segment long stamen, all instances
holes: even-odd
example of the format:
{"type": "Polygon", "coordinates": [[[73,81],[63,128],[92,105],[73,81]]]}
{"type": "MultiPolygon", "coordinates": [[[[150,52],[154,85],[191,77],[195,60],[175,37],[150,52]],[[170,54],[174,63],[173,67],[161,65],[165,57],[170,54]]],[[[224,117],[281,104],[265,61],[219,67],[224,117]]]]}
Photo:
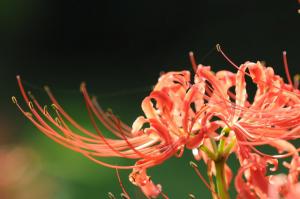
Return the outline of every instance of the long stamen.
{"type": "Polygon", "coordinates": [[[126,198],[130,199],[130,197],[128,193],[126,191],[124,187],[121,179],[119,173],[118,169],[116,167],[116,174],[121,188],[123,193],[125,194],[126,198]]]}
{"type": "MultiPolygon", "coordinates": [[[[221,48],[220,44],[217,44],[216,47],[217,51],[221,53],[224,58],[233,66],[237,69],[240,70],[240,68],[225,54],[221,48]]],[[[288,93],[298,96],[300,96],[300,94],[293,92],[292,92],[285,88],[281,88],[277,86],[273,85],[273,87],[279,89],[279,90],[283,90],[288,93]]],[[[250,73],[249,73],[245,71],[241,71],[244,73],[248,76],[251,77],[250,73]]],[[[264,81],[260,81],[261,83],[266,84],[268,83],[264,81]]]]}
{"type": "MultiPolygon", "coordinates": [[[[108,123],[113,127],[116,125],[112,122],[112,117],[117,117],[111,112],[113,111],[110,111],[104,112],[102,108],[99,104],[96,98],[96,97],[93,96],[92,99],[92,101],[96,108],[106,121],[108,123]]],[[[119,122],[121,122],[121,126],[125,134],[130,137],[131,136],[132,136],[131,132],[131,128],[127,125],[121,121],[119,122]]],[[[117,133],[116,136],[119,136],[117,133]]],[[[113,131],[112,133],[114,133],[113,131]]]]}
{"type": "Polygon", "coordinates": [[[98,128],[91,111],[90,108],[90,107],[88,103],[86,103],[87,111],[88,109],[88,114],[90,118],[90,120],[94,128],[98,134],[99,136],[106,145],[113,151],[117,154],[121,156],[121,157],[130,158],[130,157],[126,155],[123,153],[122,153],[114,148],[104,136],[99,128],[98,128]]]}
{"type": "Polygon", "coordinates": [[[149,159],[152,157],[147,156],[144,154],[143,154],[138,150],[129,142],[127,138],[124,134],[124,133],[121,128],[120,125],[120,120],[116,118],[117,120],[116,122],[118,123],[119,131],[120,131],[123,138],[129,147],[131,149],[138,155],[141,157],[146,158],[144,159],[149,159]]]}
{"type": "Polygon", "coordinates": [[[190,165],[194,170],[197,175],[205,185],[210,191],[216,194],[215,192],[210,186],[201,173],[198,169],[198,167],[195,163],[191,161],[190,164],[190,165]]]}
{"type": "Polygon", "coordinates": [[[192,65],[192,67],[195,73],[196,73],[197,69],[197,65],[195,57],[193,52],[189,52],[189,55],[190,61],[192,65]]]}
{"type": "Polygon", "coordinates": [[[75,127],[85,134],[89,136],[98,140],[100,140],[99,136],[96,135],[90,132],[77,123],[69,114],[68,115],[60,105],[52,93],[49,87],[45,86],[44,89],[52,102],[54,104],[57,106],[57,110],[75,127]]]}
{"type": "Polygon", "coordinates": [[[161,191],[161,195],[162,195],[164,199],[169,199],[169,197],[165,194],[162,192],[161,191]]]}
{"type": "Polygon", "coordinates": [[[89,95],[86,88],[85,83],[82,83],[80,87],[80,89],[83,95],[86,102],[95,115],[101,122],[110,132],[114,132],[115,134],[119,134],[115,128],[116,127],[110,126],[110,124],[106,122],[102,115],[99,113],[97,109],[94,105],[90,97],[89,96],[89,95]]]}
{"type": "Polygon", "coordinates": [[[226,60],[233,66],[237,69],[239,70],[239,66],[232,61],[222,50],[220,44],[217,44],[216,47],[217,51],[221,53],[226,60]]]}
{"type": "Polygon", "coordinates": [[[284,67],[287,78],[290,85],[292,86],[293,84],[290,74],[288,65],[287,56],[287,52],[285,51],[283,51],[283,57],[284,67]]]}

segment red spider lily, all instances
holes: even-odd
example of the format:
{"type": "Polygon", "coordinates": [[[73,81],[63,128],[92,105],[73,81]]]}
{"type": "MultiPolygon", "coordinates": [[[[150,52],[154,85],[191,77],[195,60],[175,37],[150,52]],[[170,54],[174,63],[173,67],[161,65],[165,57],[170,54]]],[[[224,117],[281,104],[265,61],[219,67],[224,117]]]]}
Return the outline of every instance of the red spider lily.
{"type": "MultiPolygon", "coordinates": [[[[150,136],[145,133],[137,135],[131,133],[131,128],[119,120],[110,112],[104,112],[94,99],[90,98],[83,83],[80,87],[83,94],[91,121],[97,134],[89,131],[80,125],[67,114],[59,104],[48,88],[46,88],[46,91],[52,101],[56,114],[56,118],[49,114],[46,106],[42,107],[32,94],[27,95],[23,87],[20,77],[18,75],[17,79],[22,95],[31,112],[25,112],[17,102],[13,96],[13,100],[17,105],[20,110],[36,127],[48,137],[70,149],[79,152],[88,158],[97,163],[107,167],[119,169],[133,169],[138,180],[135,184],[140,187],[147,197],[156,197],[161,193],[161,189],[160,185],[154,185],[148,176],[145,175],[145,169],[157,164],[173,154],[173,149],[164,144],[164,140],[157,136],[150,136]],[[120,157],[132,159],[138,159],[136,165],[127,166],[113,165],[99,160],[98,157],[120,157]],[[103,125],[117,137],[116,139],[106,138],[98,127],[95,120],[95,116],[101,121],[103,125]],[[84,136],[76,133],[64,122],[67,121],[72,125],[82,132],[84,136]]],[[[176,147],[176,142],[173,146],[176,147]]]]}
{"type": "Polygon", "coordinates": [[[236,177],[235,184],[236,188],[238,192],[238,198],[253,199],[258,197],[267,199],[268,198],[276,199],[283,198],[296,198],[300,191],[298,179],[300,170],[299,169],[300,164],[298,155],[297,150],[293,145],[286,141],[277,139],[279,140],[275,140],[270,143],[280,151],[283,150],[290,152],[294,154],[291,163],[284,162],[284,166],[290,170],[288,175],[281,174],[266,176],[267,168],[267,163],[275,166],[270,170],[274,172],[277,168],[277,159],[273,159],[268,157],[261,157],[260,155],[251,153],[249,159],[245,160],[236,177]],[[243,180],[243,174],[244,174],[246,181],[243,180]]]}
{"type": "MultiPolygon", "coordinates": [[[[208,67],[199,67],[197,71],[198,78],[209,82],[211,86],[209,87],[210,93],[207,106],[210,107],[206,110],[219,119],[213,122],[218,122],[222,128],[227,127],[231,129],[230,133],[226,136],[216,134],[215,140],[222,139],[228,144],[233,139],[237,139],[237,144],[234,150],[241,163],[241,167],[238,175],[236,179],[236,187],[239,194],[239,198],[269,198],[268,193],[271,189],[269,179],[266,175],[267,164],[272,163],[277,168],[277,158],[281,158],[293,156],[293,165],[298,162],[298,152],[300,149],[295,149],[287,140],[291,140],[299,138],[300,124],[300,92],[298,89],[297,77],[293,86],[288,70],[286,56],[284,52],[284,62],[289,82],[289,84],[284,83],[283,79],[279,76],[274,74],[273,68],[264,66],[259,62],[255,63],[247,62],[239,67],[234,64],[220,49],[218,49],[239,71],[235,74],[226,75],[227,80],[220,78],[218,73],[215,74],[210,71],[208,67]],[[245,75],[249,76],[257,87],[253,102],[247,100],[247,95],[245,75]],[[286,154],[273,155],[273,156],[265,154],[257,150],[254,146],[265,145],[267,144],[278,149],[279,153],[286,152],[286,154]],[[228,90],[231,87],[235,87],[235,94],[228,90]],[[243,173],[247,180],[247,185],[242,178],[243,173]]],[[[298,179],[298,171],[292,165],[293,171],[288,178],[298,179]]],[[[285,186],[294,185],[299,181],[292,180],[285,186]]],[[[291,189],[294,193],[297,189],[291,189]]],[[[207,123],[211,123],[208,119],[207,123]]]]}
{"type": "MultiPolygon", "coordinates": [[[[195,74],[194,82],[191,82],[189,71],[169,72],[162,75],[151,93],[142,101],[142,108],[145,115],[137,118],[133,124],[132,128],[122,122],[110,111],[104,112],[95,99],[90,97],[84,84],[81,85],[81,91],[84,97],[88,113],[95,132],[89,131],[80,125],[69,116],[60,105],[48,88],[45,89],[54,106],[56,116],[50,115],[46,107],[41,106],[31,93],[27,95],[23,87],[20,77],[17,78],[22,95],[31,112],[27,112],[13,99],[22,113],[43,133],[55,141],[75,151],[79,152],[96,163],[115,169],[134,169],[129,177],[130,181],[141,189],[148,198],[155,198],[161,195],[166,198],[168,197],[163,194],[161,185],[156,185],[146,173],[148,168],[158,165],[173,156],[181,157],[185,148],[192,149],[196,160],[203,159],[208,166],[208,173],[211,184],[204,182],[212,192],[214,198],[218,198],[213,185],[213,174],[217,178],[220,171],[224,177],[220,180],[227,191],[232,177],[231,169],[226,165],[226,158],[234,151],[240,162],[241,167],[235,181],[240,198],[267,198],[270,190],[277,190],[283,185],[271,185],[269,177],[266,175],[268,163],[277,167],[277,158],[293,156],[294,160],[290,165],[296,165],[299,149],[295,149],[285,140],[299,139],[300,121],[300,92],[297,87],[299,81],[296,77],[293,85],[288,71],[286,55],[284,52],[284,62],[289,84],[285,83],[281,77],[275,74],[272,68],[263,66],[260,62],[247,62],[238,67],[225,55],[218,45],[217,50],[221,52],[228,61],[238,69],[236,73],[224,70],[214,73],[209,66],[197,65],[192,53],[190,57],[195,74]],[[118,157],[136,160],[134,165],[124,166],[108,164],[100,160],[101,157],[118,157]],[[249,76],[257,88],[253,101],[248,100],[245,76],[249,76]],[[263,153],[256,149],[257,145],[269,145],[278,149],[279,153],[285,152],[287,153],[272,156],[263,153]],[[97,125],[96,118],[113,134],[115,138],[105,137],[97,125]],[[68,124],[81,131],[83,135],[76,134],[68,124]]],[[[295,166],[290,166],[292,172],[287,178],[296,178],[295,166]]],[[[199,177],[203,179],[196,167],[192,165],[199,177]]],[[[290,180],[289,184],[296,184],[295,180],[290,180]]],[[[124,194],[128,195],[122,186],[124,194]]],[[[274,191],[275,195],[281,191],[274,191]]]]}
{"type": "Polygon", "coordinates": [[[121,169],[134,169],[130,176],[130,181],[134,184],[140,187],[144,194],[148,197],[156,197],[162,193],[161,185],[155,185],[146,173],[146,169],[159,164],[174,155],[178,157],[182,155],[185,145],[189,148],[197,147],[203,138],[203,134],[199,133],[199,126],[194,125],[206,108],[203,106],[198,108],[197,116],[191,109],[190,104],[194,99],[202,93],[197,93],[199,89],[196,86],[190,87],[190,76],[188,71],[174,72],[167,73],[161,76],[158,83],[151,94],[145,98],[142,104],[142,108],[147,118],[140,116],[133,124],[133,129],[122,122],[114,115],[110,111],[104,112],[95,99],[90,99],[84,83],[80,86],[84,97],[91,122],[95,130],[96,134],[88,130],[80,125],[68,115],[60,105],[48,88],[45,89],[53,104],[56,116],[50,115],[46,106],[42,107],[36,99],[30,92],[27,96],[19,76],[17,78],[22,95],[29,108],[30,112],[26,112],[18,103],[14,96],[13,101],[24,115],[42,132],[48,137],[70,149],[79,152],[96,163],[112,168],[121,169]],[[136,159],[136,164],[129,166],[112,165],[104,162],[98,159],[100,157],[119,157],[131,159],[136,159]],[[97,125],[94,117],[101,121],[104,126],[117,137],[114,139],[105,137],[97,125]],[[82,132],[84,136],[76,133],[71,129],[65,121],[82,132]],[[149,128],[141,128],[145,123],[149,123],[149,128]]]}

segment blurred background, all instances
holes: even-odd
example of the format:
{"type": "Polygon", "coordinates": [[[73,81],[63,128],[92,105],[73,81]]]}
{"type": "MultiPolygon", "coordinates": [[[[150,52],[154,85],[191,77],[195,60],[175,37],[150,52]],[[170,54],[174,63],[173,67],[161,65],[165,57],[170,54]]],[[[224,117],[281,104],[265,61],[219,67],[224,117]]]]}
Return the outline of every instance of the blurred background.
{"type": "MultiPolygon", "coordinates": [[[[284,75],[282,60],[282,51],[287,50],[290,70],[292,75],[299,73],[299,54],[300,16],[297,12],[299,5],[296,0],[261,1],[257,0],[237,0],[215,1],[210,0],[192,1],[104,1],[91,2],[87,1],[35,0],[0,0],[0,89],[0,199],[36,199],[41,198],[58,199],[107,198],[107,193],[112,192],[119,197],[121,190],[114,171],[95,164],[82,156],[57,144],[37,131],[30,122],[26,120],[11,102],[11,96],[15,95],[21,102],[15,76],[20,74],[27,89],[32,91],[42,104],[51,104],[42,89],[43,85],[49,85],[66,110],[83,125],[91,128],[79,88],[81,82],[86,80],[88,88],[92,94],[96,95],[104,108],[112,108],[119,117],[130,125],[136,117],[142,114],[140,104],[156,82],[160,72],[176,70],[192,70],[188,58],[188,52],[193,50],[199,63],[211,65],[214,70],[225,69],[234,70],[215,49],[215,44],[220,43],[227,54],[238,64],[248,61],[262,60],[274,67],[278,74],[284,75]]],[[[192,193],[198,198],[210,198],[210,193],[188,165],[193,156],[187,150],[182,159],[171,159],[164,164],[148,171],[154,182],[162,184],[164,192],[172,198],[188,198],[188,194],[192,193]]],[[[143,198],[139,190],[128,182],[128,171],[122,171],[121,176],[126,189],[135,198],[143,198]]],[[[236,168],[235,158],[232,158],[231,166],[236,168]]],[[[119,159],[118,163],[127,164],[119,159]]]]}

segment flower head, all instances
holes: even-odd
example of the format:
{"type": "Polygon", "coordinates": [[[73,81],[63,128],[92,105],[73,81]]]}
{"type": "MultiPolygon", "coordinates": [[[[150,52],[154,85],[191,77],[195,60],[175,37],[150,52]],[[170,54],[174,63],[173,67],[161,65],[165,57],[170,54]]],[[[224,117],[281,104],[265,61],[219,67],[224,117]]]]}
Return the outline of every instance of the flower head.
{"type": "MultiPolygon", "coordinates": [[[[217,180],[218,196],[228,198],[226,193],[232,177],[232,173],[226,162],[228,156],[233,153],[237,156],[241,166],[235,180],[235,184],[241,198],[267,197],[271,192],[276,195],[283,185],[277,183],[276,177],[273,184],[267,174],[267,165],[272,163],[274,171],[277,167],[277,158],[292,156],[288,184],[295,185],[298,174],[295,170],[298,160],[298,150],[287,141],[299,138],[300,122],[300,92],[298,88],[299,79],[295,78],[294,86],[290,78],[287,65],[286,54],[284,54],[284,61],[289,83],[285,83],[283,79],[275,73],[272,67],[266,67],[260,62],[246,62],[240,66],[235,65],[223,52],[218,45],[217,49],[237,69],[236,73],[224,70],[214,73],[209,66],[197,65],[191,52],[190,56],[195,75],[193,80],[189,71],[169,72],[161,75],[152,92],[143,101],[141,105],[145,116],[139,116],[133,123],[131,127],[122,122],[110,111],[104,111],[94,98],[90,98],[85,85],[81,85],[80,89],[83,95],[94,132],[88,130],[76,122],[60,105],[48,87],[45,89],[53,104],[56,115],[51,115],[46,108],[41,106],[31,93],[27,94],[22,84],[20,77],[17,78],[22,95],[29,108],[30,112],[26,112],[13,96],[13,100],[24,115],[44,134],[55,141],[69,148],[82,154],[96,163],[112,168],[133,170],[129,177],[130,181],[141,189],[148,198],[155,198],[161,195],[166,198],[168,197],[162,193],[162,186],[154,184],[147,174],[147,169],[162,163],[172,156],[181,157],[185,148],[192,150],[196,160],[203,159],[208,166],[210,184],[204,182],[214,194],[216,193],[212,184],[214,174],[217,180]],[[135,164],[126,166],[114,165],[102,161],[100,157],[118,157],[136,160],[135,164]],[[279,153],[286,152],[285,154],[267,155],[255,148],[261,145],[268,145],[277,149],[279,153]],[[249,100],[246,79],[247,75],[256,87],[253,100],[249,100]],[[111,138],[105,137],[97,124],[96,119],[100,121],[115,137],[111,138]],[[78,134],[70,128],[69,123],[83,134],[78,134]]],[[[197,168],[193,166],[198,175],[197,168]]]]}

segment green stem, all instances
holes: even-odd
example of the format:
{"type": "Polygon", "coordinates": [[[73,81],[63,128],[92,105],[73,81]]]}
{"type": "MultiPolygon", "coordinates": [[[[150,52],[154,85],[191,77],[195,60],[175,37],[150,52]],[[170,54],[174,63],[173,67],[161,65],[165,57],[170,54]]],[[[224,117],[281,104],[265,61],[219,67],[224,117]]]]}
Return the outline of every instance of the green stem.
{"type": "Polygon", "coordinates": [[[209,148],[204,145],[202,145],[198,148],[207,154],[210,159],[215,160],[216,158],[216,154],[209,149],[209,148]]]}
{"type": "Polygon", "coordinates": [[[224,168],[225,164],[225,158],[218,159],[220,160],[215,161],[216,173],[216,182],[218,193],[219,198],[222,199],[230,199],[230,197],[228,191],[226,187],[225,170],[224,168]]]}
{"type": "Polygon", "coordinates": [[[237,142],[235,137],[232,138],[232,139],[226,147],[224,148],[223,153],[225,157],[228,156],[235,145],[236,143],[237,142]]]}

